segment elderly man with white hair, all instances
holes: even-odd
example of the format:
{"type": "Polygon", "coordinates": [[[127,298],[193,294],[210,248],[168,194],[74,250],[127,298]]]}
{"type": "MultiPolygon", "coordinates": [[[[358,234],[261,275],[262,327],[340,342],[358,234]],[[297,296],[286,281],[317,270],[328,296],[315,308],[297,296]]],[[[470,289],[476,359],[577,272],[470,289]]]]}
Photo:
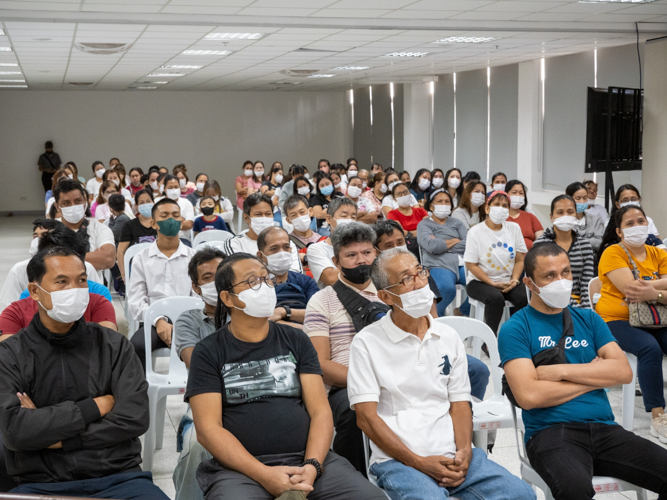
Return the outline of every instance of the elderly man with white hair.
{"type": "Polygon", "coordinates": [[[465,349],[456,331],[446,325],[435,322],[429,313],[434,296],[428,285],[428,273],[408,250],[398,249],[382,252],[372,265],[371,277],[380,299],[393,309],[382,319],[359,332],[352,341],[348,377],[348,394],[351,407],[356,411],[358,426],[372,441],[371,472],[391,499],[424,498],[433,499],[454,496],[460,499],[526,500],[536,498],[530,486],[499,465],[487,459],[484,449],[472,449],[472,419],[470,390],[465,349]]]}

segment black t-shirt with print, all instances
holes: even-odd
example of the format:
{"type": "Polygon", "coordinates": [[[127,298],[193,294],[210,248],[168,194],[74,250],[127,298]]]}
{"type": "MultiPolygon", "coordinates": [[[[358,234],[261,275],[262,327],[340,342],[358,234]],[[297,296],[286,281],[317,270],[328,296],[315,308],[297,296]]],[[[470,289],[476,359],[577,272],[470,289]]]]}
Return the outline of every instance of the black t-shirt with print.
{"type": "Polygon", "coordinates": [[[221,393],[223,402],[223,427],[234,435],[252,456],[300,452],[305,451],[310,425],[310,418],[303,403],[299,374],[322,374],[316,351],[307,335],[301,331],[286,325],[270,322],[269,333],[265,339],[256,343],[247,343],[237,339],[226,326],[199,342],[193,351],[185,399],[186,403],[192,396],[208,393],[221,393]]]}
{"type": "Polygon", "coordinates": [[[127,222],[123,225],[119,242],[129,242],[131,246],[140,243],[151,243],[156,240],[157,234],[156,230],[152,228],[147,228],[143,226],[138,218],[136,218],[127,222]]]}
{"type": "MultiPolygon", "coordinates": [[[[310,207],[320,206],[325,212],[328,208],[330,201],[326,199],[326,197],[320,194],[316,194],[310,196],[309,203],[310,207]]],[[[342,197],[344,197],[343,193],[335,192],[332,195],[332,199],[342,197]]],[[[317,219],[317,228],[319,229],[322,225],[326,219],[322,219],[317,219]]]]}

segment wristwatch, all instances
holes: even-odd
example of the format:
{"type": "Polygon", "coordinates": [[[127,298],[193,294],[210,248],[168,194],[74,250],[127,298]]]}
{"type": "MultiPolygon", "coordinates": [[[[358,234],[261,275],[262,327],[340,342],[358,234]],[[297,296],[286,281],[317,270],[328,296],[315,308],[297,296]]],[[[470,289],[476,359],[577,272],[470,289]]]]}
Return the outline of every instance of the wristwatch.
{"type": "Polygon", "coordinates": [[[302,467],[308,464],[312,465],[316,468],[317,474],[316,479],[318,479],[323,475],[324,469],[324,468],[319,462],[316,458],[305,459],[302,465],[302,467]]]}
{"type": "Polygon", "coordinates": [[[286,313],[286,314],[284,319],[288,321],[291,319],[292,312],[290,307],[286,306],[281,306],[285,309],[286,313]]]}

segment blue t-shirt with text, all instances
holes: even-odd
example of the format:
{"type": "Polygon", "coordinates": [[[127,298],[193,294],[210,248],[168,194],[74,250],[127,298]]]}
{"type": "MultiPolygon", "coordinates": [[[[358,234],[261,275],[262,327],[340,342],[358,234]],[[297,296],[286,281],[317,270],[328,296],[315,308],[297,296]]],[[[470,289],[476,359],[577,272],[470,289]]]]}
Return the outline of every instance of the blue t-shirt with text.
{"type": "Polygon", "coordinates": [[[218,230],[229,231],[228,227],[225,222],[221,217],[217,216],[215,220],[211,222],[206,221],[203,217],[200,216],[195,219],[193,226],[193,231],[197,233],[205,231],[214,230],[218,230]]]}
{"type": "MultiPolygon", "coordinates": [[[[539,312],[531,306],[527,306],[512,316],[501,328],[498,339],[499,352],[502,366],[508,361],[519,358],[531,359],[539,352],[554,346],[558,343],[563,333],[562,313],[550,315],[539,312]]],[[[528,410],[522,412],[526,432],[525,437],[527,442],[537,431],[558,423],[578,422],[614,424],[614,416],[605,391],[599,389],[584,394],[558,406],[528,410]]],[[[568,307],[573,321],[574,335],[566,340],[565,348],[568,361],[573,364],[590,363],[597,355],[597,351],[610,342],[616,341],[603,319],[590,309],[583,309],[568,307]]]]}

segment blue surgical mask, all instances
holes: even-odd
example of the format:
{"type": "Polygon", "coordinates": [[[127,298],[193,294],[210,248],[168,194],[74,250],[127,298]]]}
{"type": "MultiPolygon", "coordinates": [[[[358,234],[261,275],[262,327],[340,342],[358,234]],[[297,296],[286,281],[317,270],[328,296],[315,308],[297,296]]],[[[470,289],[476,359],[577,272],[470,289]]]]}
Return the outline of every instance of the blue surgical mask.
{"type": "Polygon", "coordinates": [[[333,193],[334,189],[333,185],[329,185],[320,189],[321,194],[325,196],[331,195],[333,193]]]}
{"type": "Polygon", "coordinates": [[[147,218],[151,218],[152,216],[152,209],[154,205],[155,204],[148,202],[150,203],[145,203],[138,205],[138,212],[143,216],[147,218]]]}
{"type": "Polygon", "coordinates": [[[588,207],[588,203],[586,202],[582,203],[576,203],[576,212],[579,213],[583,213],[588,207]]]}

